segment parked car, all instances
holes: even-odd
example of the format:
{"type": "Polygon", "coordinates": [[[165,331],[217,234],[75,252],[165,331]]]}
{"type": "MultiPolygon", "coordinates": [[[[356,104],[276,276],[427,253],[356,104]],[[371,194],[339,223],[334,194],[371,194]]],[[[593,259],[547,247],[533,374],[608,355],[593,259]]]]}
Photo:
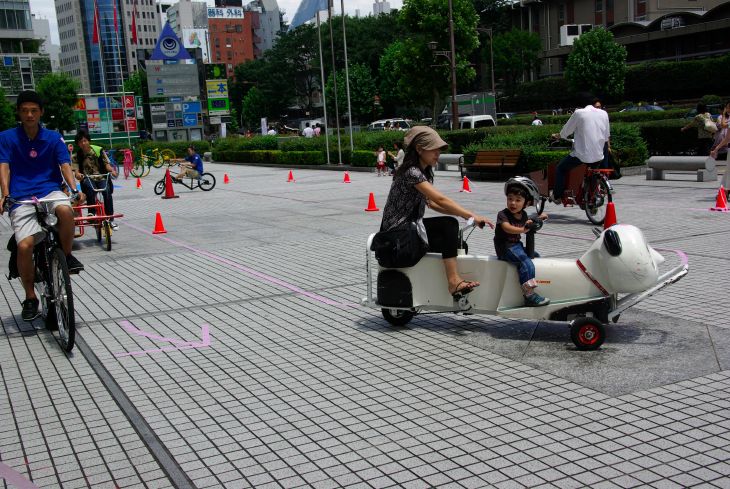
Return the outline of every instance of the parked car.
{"type": "MultiPolygon", "coordinates": [[[[710,104],[706,106],[714,121],[718,118],[722,112],[723,105],[719,104],[710,104]]],[[[691,108],[684,116],[685,119],[693,119],[697,114],[696,108],[691,108]]]]}
{"type": "Polygon", "coordinates": [[[660,107],[661,106],[648,104],[646,105],[630,105],[619,111],[624,112],[645,111],[647,112],[652,111],[664,111],[664,108],[660,107]]]}
{"type": "Polygon", "coordinates": [[[459,129],[474,129],[484,127],[492,127],[496,126],[496,122],[491,115],[478,115],[474,116],[465,116],[459,118],[459,129]]]}
{"type": "Polygon", "coordinates": [[[367,127],[367,131],[373,131],[384,130],[386,122],[391,122],[391,127],[403,131],[407,131],[411,126],[410,122],[404,119],[399,119],[395,118],[393,119],[384,119],[372,122],[367,127]]]}
{"type": "Polygon", "coordinates": [[[497,120],[502,119],[510,119],[514,117],[515,117],[516,113],[512,112],[497,112],[496,114],[497,120]]]}

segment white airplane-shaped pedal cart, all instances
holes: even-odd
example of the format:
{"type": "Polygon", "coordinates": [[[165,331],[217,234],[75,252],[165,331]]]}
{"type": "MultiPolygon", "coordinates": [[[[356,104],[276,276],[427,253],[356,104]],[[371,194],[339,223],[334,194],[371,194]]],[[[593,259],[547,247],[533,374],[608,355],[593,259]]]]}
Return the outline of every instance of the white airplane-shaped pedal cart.
{"type": "MultiPolygon", "coordinates": [[[[463,244],[457,259],[459,274],[466,280],[479,281],[481,285],[456,301],[448,291],[441,253],[428,253],[414,266],[406,268],[385,268],[378,265],[371,247],[374,234],[368,237],[366,251],[366,276],[367,296],[362,301],[362,305],[381,310],[384,318],[394,326],[404,326],[417,314],[423,312],[447,312],[466,314],[484,314],[518,319],[568,321],[572,341],[579,350],[596,350],[605,340],[605,325],[610,321],[616,322],[623,311],[678,280],[688,273],[688,260],[685,254],[675,250],[681,262],[678,266],[660,275],[659,266],[665,261],[664,257],[649,245],[640,229],[632,225],[616,224],[603,231],[595,230],[596,237],[586,252],[577,259],[551,258],[533,258],[540,294],[551,299],[549,306],[525,307],[516,266],[492,256],[468,254],[463,232],[474,226],[470,221],[460,232],[459,242],[463,244]]],[[[534,234],[542,225],[542,221],[534,217],[535,226],[527,236],[527,251],[531,254],[534,249],[534,234]]]]}

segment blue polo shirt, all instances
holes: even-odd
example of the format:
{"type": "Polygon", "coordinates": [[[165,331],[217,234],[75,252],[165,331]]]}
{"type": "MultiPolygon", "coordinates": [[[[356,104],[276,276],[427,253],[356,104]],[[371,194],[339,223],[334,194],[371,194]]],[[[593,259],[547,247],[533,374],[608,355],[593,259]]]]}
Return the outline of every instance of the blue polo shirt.
{"type": "Polygon", "coordinates": [[[34,196],[40,198],[53,191],[60,190],[63,182],[60,165],[70,164],[70,155],[62,137],[58,132],[41,127],[35,138],[30,141],[21,124],[16,127],[0,132],[0,164],[9,164],[10,170],[10,180],[9,184],[10,196],[19,200],[30,198],[34,196]]]}
{"type": "Polygon", "coordinates": [[[185,159],[186,160],[194,165],[194,169],[199,173],[202,174],[203,172],[203,162],[199,154],[195,153],[194,155],[190,156],[186,156],[185,159]]]}

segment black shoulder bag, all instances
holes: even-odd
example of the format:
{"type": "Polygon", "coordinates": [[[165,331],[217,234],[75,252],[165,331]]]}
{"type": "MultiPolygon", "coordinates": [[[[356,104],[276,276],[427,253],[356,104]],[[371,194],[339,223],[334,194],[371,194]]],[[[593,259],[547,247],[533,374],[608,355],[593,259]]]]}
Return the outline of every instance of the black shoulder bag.
{"type": "Polygon", "coordinates": [[[407,220],[386,231],[380,231],[374,235],[371,245],[371,250],[375,252],[376,259],[381,266],[387,268],[402,268],[414,266],[425,255],[428,250],[428,246],[419,235],[417,222],[407,220]]]}

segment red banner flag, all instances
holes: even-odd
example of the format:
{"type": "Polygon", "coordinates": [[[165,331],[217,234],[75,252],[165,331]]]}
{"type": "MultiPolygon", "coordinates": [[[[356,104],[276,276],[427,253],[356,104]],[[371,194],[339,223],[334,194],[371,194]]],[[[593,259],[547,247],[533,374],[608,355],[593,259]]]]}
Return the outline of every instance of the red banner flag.
{"type": "Polygon", "coordinates": [[[115,32],[118,32],[118,26],[117,7],[116,0],[114,0],[113,13],[114,28],[115,32]]]}
{"type": "Polygon", "coordinates": [[[138,43],[137,36],[137,32],[136,17],[137,15],[136,2],[135,2],[132,14],[131,29],[131,44],[137,45],[136,44],[138,43]]]}
{"type": "Polygon", "coordinates": [[[99,22],[98,7],[96,1],[94,1],[94,12],[93,25],[92,44],[99,44],[99,22]]]}

